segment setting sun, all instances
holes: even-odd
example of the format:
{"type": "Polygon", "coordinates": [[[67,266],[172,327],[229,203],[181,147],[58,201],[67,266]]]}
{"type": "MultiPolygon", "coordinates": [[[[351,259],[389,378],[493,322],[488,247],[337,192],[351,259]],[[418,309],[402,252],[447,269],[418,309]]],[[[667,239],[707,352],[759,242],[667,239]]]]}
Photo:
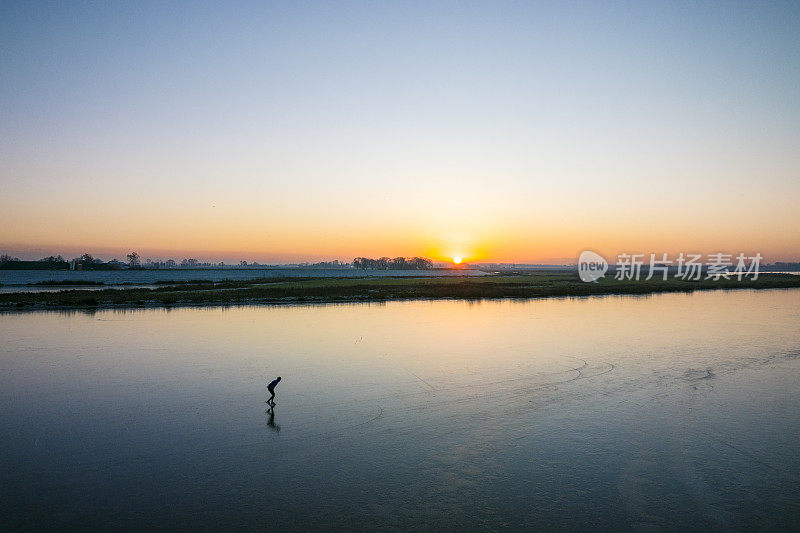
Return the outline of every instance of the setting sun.
{"type": "Polygon", "coordinates": [[[456,264],[461,264],[462,260],[463,259],[459,256],[457,256],[453,258],[453,262],[456,264]]]}

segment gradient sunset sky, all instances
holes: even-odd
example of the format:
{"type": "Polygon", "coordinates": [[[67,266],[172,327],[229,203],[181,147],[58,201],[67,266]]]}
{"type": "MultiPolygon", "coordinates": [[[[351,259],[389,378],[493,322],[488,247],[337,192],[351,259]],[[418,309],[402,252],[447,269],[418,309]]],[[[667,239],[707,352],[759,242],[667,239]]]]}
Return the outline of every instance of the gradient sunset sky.
{"type": "Polygon", "coordinates": [[[768,261],[800,259],[800,2],[185,2],[130,2],[2,2],[0,12],[0,251],[28,259],[87,251],[107,259],[135,249],[144,257],[285,262],[387,255],[516,262],[574,262],[581,250],[591,249],[613,258],[618,252],[761,252],[768,261]]]}

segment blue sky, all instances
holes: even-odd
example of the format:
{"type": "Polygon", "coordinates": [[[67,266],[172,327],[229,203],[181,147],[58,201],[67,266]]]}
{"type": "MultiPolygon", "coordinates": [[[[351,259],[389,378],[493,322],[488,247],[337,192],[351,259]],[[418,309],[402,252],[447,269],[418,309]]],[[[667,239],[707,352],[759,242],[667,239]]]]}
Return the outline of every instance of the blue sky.
{"type": "Polygon", "coordinates": [[[0,248],[24,252],[25,246],[195,252],[223,258],[245,253],[265,261],[379,255],[459,254],[495,260],[545,260],[566,258],[589,246],[607,251],[762,250],[776,259],[799,255],[800,141],[800,3],[595,2],[195,3],[5,3],[0,6],[0,187],[6,208],[0,216],[0,248]],[[770,228],[753,228],[754,219],[770,228]]]}

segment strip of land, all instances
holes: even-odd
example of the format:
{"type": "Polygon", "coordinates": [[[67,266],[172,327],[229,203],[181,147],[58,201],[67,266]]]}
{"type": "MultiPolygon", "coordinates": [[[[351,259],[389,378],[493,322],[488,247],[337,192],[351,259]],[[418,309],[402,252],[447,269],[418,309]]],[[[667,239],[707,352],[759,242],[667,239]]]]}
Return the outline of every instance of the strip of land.
{"type": "Polygon", "coordinates": [[[252,304],[358,302],[422,299],[478,299],[568,297],[579,297],[595,295],[637,295],[668,292],[689,292],[697,290],[800,288],[800,276],[785,274],[762,274],[757,278],[688,281],[674,278],[645,280],[618,280],[608,277],[596,283],[582,283],[575,273],[553,272],[539,272],[524,275],[504,275],[480,277],[429,277],[279,278],[267,278],[258,280],[210,282],[206,281],[172,282],[153,288],[108,289],[102,290],[65,290],[57,292],[25,292],[0,294],[0,311],[88,308],[117,308],[151,306],[182,306],[252,304]]]}

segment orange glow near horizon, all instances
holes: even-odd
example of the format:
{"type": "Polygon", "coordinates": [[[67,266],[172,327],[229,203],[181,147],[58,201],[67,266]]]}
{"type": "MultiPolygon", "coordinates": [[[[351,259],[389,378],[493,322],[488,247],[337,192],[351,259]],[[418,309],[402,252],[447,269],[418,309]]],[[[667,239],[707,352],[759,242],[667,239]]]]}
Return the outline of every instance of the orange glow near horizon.
{"type": "Polygon", "coordinates": [[[766,262],[799,260],[800,238],[793,234],[761,236],[754,228],[743,228],[731,234],[715,235],[713,231],[700,228],[692,234],[687,228],[670,235],[663,228],[635,229],[609,228],[607,235],[602,228],[586,231],[562,226],[548,231],[528,232],[518,228],[494,228],[471,238],[430,237],[420,229],[403,234],[390,232],[393,228],[364,228],[362,232],[354,228],[301,228],[275,224],[255,233],[239,231],[234,227],[214,228],[199,222],[194,230],[166,226],[161,232],[156,224],[143,223],[139,230],[146,233],[146,237],[129,227],[115,232],[102,228],[92,232],[88,223],[83,227],[77,222],[66,227],[57,225],[42,230],[53,235],[49,240],[28,230],[0,235],[0,252],[27,259],[34,259],[57,254],[74,257],[85,252],[107,260],[113,258],[123,259],[126,253],[135,250],[144,258],[160,259],[192,257],[205,261],[233,263],[244,260],[269,264],[323,261],[337,259],[348,262],[355,257],[409,257],[420,256],[451,264],[488,262],[573,264],[582,250],[593,250],[610,260],[620,253],[667,253],[673,257],[680,253],[762,253],[766,262]]]}
{"type": "Polygon", "coordinates": [[[59,196],[59,201],[23,202],[19,197],[0,210],[0,252],[30,260],[57,254],[73,257],[87,252],[104,259],[120,258],[134,249],[144,258],[158,259],[192,257],[205,261],[233,263],[244,260],[270,264],[331,260],[351,261],[355,257],[424,257],[451,264],[456,256],[464,263],[496,262],[519,263],[574,263],[582,250],[593,250],[610,260],[619,253],[761,253],[767,262],[800,260],[800,213],[794,206],[800,182],[782,190],[764,192],[758,204],[748,203],[746,196],[720,191],[725,198],[709,210],[701,199],[688,200],[670,190],[646,205],[636,201],[636,193],[625,189],[592,191],[591,196],[575,197],[570,190],[512,194],[488,185],[477,184],[460,192],[445,185],[430,184],[423,194],[413,187],[398,192],[391,204],[378,205],[378,192],[362,207],[350,208],[350,200],[358,191],[344,186],[319,192],[312,198],[301,198],[286,190],[279,201],[267,195],[232,195],[220,189],[204,195],[188,190],[176,206],[169,197],[149,198],[147,190],[117,197],[113,202],[100,202],[85,194],[59,196]]]}

